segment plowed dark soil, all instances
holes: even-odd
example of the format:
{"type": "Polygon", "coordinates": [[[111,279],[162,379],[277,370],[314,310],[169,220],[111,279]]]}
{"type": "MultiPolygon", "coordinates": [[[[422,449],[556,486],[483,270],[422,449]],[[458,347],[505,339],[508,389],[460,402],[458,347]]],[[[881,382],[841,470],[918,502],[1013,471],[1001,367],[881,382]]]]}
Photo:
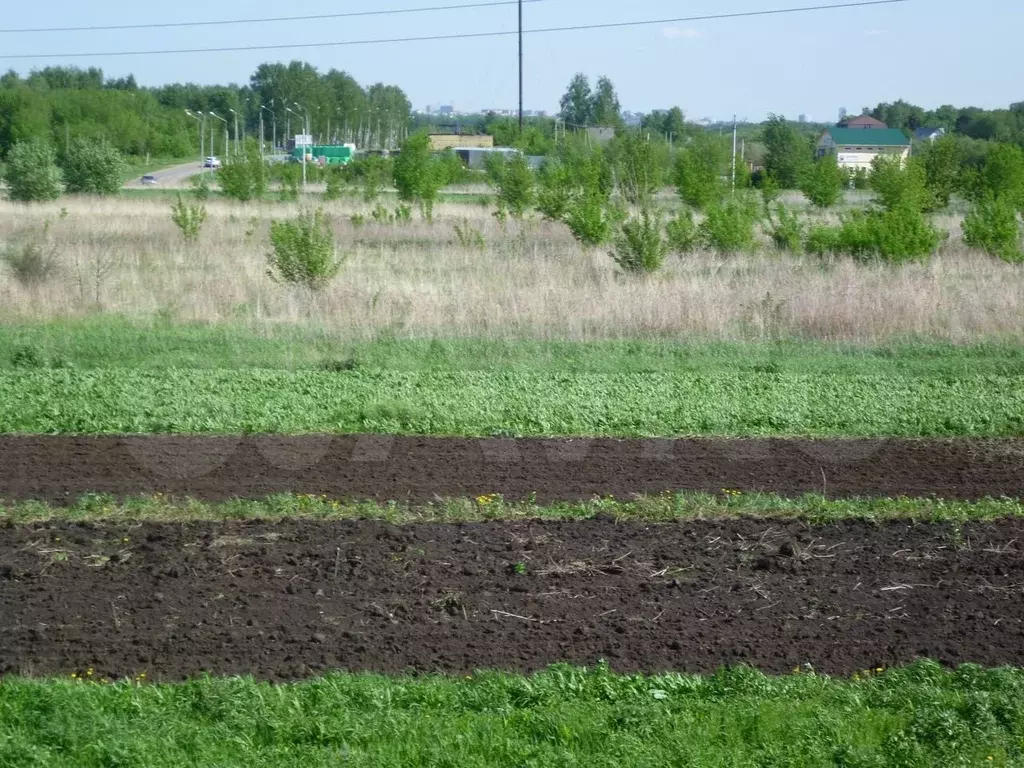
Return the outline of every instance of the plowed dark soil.
{"type": "Polygon", "coordinates": [[[62,504],[90,491],[126,495],[156,491],[211,500],[239,497],[259,498],[280,491],[420,503],[436,498],[499,493],[510,499],[572,500],[607,494],[620,498],[683,489],[719,492],[723,488],[793,495],[816,491],[830,496],[929,495],[960,499],[1024,495],[1024,440],[858,440],[836,441],[780,440],[480,440],[373,436],[125,437],[68,437],[4,436],[0,438],[0,499],[39,499],[62,504]]]}
{"type": "Polygon", "coordinates": [[[712,670],[722,664],[749,663],[771,672],[786,672],[807,662],[820,672],[841,673],[929,656],[945,663],[1024,664],[1024,520],[952,526],[843,524],[821,528],[754,520],[645,526],[600,520],[582,523],[506,523],[396,527],[373,523],[256,522],[111,526],[68,524],[0,529],[0,673],[67,674],[93,668],[95,677],[146,673],[152,679],[176,679],[201,673],[250,674],[269,679],[296,678],[331,669],[465,673],[477,667],[532,670],[556,661],[590,665],[603,657],[617,670],[712,670]]]}

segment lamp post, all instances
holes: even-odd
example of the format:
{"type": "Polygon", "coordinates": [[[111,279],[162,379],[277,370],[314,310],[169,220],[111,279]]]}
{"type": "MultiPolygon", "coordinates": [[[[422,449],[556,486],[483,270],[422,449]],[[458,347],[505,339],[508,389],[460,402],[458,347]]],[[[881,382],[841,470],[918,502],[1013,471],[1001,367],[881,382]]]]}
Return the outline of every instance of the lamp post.
{"type": "Polygon", "coordinates": [[[308,140],[310,128],[309,123],[309,114],[308,109],[297,103],[293,105],[305,112],[305,120],[303,132],[302,168],[303,180],[303,189],[305,193],[307,180],[306,163],[306,141],[308,140]]]}
{"type": "Polygon", "coordinates": [[[263,111],[271,112],[273,129],[272,150],[276,150],[276,114],[270,109],[264,105],[260,105],[260,131],[261,147],[263,146],[264,140],[263,117],[263,111]]]}
{"type": "Polygon", "coordinates": [[[234,153],[237,157],[239,153],[239,145],[238,122],[238,114],[233,108],[228,108],[233,115],[234,119],[234,153]]]}
{"type": "Polygon", "coordinates": [[[196,120],[199,122],[200,146],[200,167],[204,167],[205,147],[205,132],[204,119],[192,113],[190,110],[186,109],[185,112],[189,117],[196,120]]]}
{"type": "MultiPolygon", "coordinates": [[[[228,122],[225,118],[221,117],[212,111],[211,110],[208,114],[224,123],[224,141],[225,155],[227,155],[229,151],[229,139],[228,122]]],[[[212,135],[212,128],[211,126],[211,137],[212,135]]]]}

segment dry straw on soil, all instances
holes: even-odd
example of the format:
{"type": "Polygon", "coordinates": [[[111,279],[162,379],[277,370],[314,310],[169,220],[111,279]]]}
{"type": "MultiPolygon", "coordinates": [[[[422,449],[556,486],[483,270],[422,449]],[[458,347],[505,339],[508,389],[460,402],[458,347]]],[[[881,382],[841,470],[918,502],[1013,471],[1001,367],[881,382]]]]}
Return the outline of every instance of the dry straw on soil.
{"type": "Polygon", "coordinates": [[[727,258],[704,252],[670,259],[659,274],[639,279],[619,275],[606,249],[582,250],[562,226],[536,220],[503,228],[484,207],[473,203],[440,205],[435,223],[352,226],[348,215],[369,209],[353,202],[328,203],[340,250],[347,256],[343,271],[330,287],[314,297],[273,282],[265,274],[269,219],[293,214],[296,205],[237,205],[213,201],[198,247],[187,247],[170,219],[167,201],[65,199],[55,204],[27,207],[0,202],[0,246],[38,235],[47,219],[60,268],[40,284],[24,286],[0,266],[0,320],[83,316],[102,311],[142,318],[157,316],[184,321],[227,321],[255,324],[310,324],[358,339],[383,333],[398,337],[453,336],[589,339],[658,336],[723,339],[790,337],[873,342],[910,335],[962,341],[986,337],[1024,338],[1024,272],[961,246],[957,219],[940,221],[954,236],[929,264],[893,267],[765,253],[727,258]],[[456,224],[482,233],[486,246],[456,234],[456,224]]]}

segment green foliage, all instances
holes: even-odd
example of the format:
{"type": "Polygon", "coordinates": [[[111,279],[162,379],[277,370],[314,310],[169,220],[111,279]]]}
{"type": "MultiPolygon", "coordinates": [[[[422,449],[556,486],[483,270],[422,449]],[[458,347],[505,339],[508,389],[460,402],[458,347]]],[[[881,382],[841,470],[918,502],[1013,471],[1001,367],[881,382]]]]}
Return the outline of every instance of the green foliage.
{"type": "Polygon", "coordinates": [[[279,180],[279,199],[283,202],[294,201],[298,199],[299,193],[299,185],[301,178],[301,168],[299,164],[290,162],[286,162],[280,164],[277,168],[277,173],[279,180]]]}
{"type": "Polygon", "coordinates": [[[623,436],[678,435],[893,437],[1018,436],[1024,428],[1024,415],[1020,408],[1020,362],[1012,373],[972,372],[968,365],[949,375],[920,375],[876,362],[821,375],[751,367],[763,353],[747,348],[748,358],[696,369],[676,363],[671,369],[590,373],[498,366],[498,371],[456,370],[421,364],[410,371],[361,367],[342,373],[318,370],[266,370],[242,360],[236,370],[165,367],[143,370],[118,368],[0,369],[0,433],[359,433],[379,431],[421,435],[623,436]],[[404,414],[400,421],[374,419],[367,407],[387,398],[390,412],[404,414]]]}
{"type": "Polygon", "coordinates": [[[546,219],[553,221],[561,221],[566,215],[573,196],[574,187],[570,168],[565,164],[557,159],[547,158],[542,165],[538,177],[536,206],[546,219]]]}
{"type": "Polygon", "coordinates": [[[487,246],[482,232],[471,224],[467,219],[461,222],[457,222],[452,226],[458,243],[461,247],[473,249],[482,250],[487,246]]]}
{"type": "Polygon", "coordinates": [[[848,176],[847,185],[857,190],[865,190],[870,189],[871,183],[870,174],[867,169],[860,167],[848,171],[848,176]]]}
{"type": "Polygon", "coordinates": [[[244,202],[261,199],[267,188],[267,180],[268,174],[261,156],[258,143],[250,140],[246,142],[242,153],[231,155],[217,172],[217,178],[223,194],[229,198],[244,202]]]}
{"type": "Polygon", "coordinates": [[[727,147],[721,138],[711,133],[699,132],[692,137],[691,141],[677,152],[674,169],[674,180],[678,195],[683,202],[699,209],[704,209],[717,203],[725,192],[723,179],[728,169],[730,160],[727,147]]]}
{"type": "Polygon", "coordinates": [[[774,207],[766,205],[766,217],[772,241],[779,250],[798,253],[802,250],[805,232],[804,227],[797,213],[782,203],[777,203],[774,207]]]}
{"type": "Polygon", "coordinates": [[[720,253],[736,253],[751,250],[756,242],[754,229],[759,219],[759,210],[754,200],[744,195],[736,195],[708,207],[699,228],[701,240],[708,247],[720,253]]]}
{"type": "Polygon", "coordinates": [[[178,227],[186,243],[192,244],[198,241],[201,228],[208,216],[207,211],[202,201],[188,202],[179,192],[171,208],[171,219],[178,227]]]}
{"type": "Polygon", "coordinates": [[[771,114],[763,126],[762,140],[766,148],[765,170],[783,189],[796,189],[812,161],[813,155],[811,142],[808,137],[801,136],[797,129],[782,116],[771,114]]]}
{"type": "Polygon", "coordinates": [[[57,199],[62,193],[61,173],[56,161],[56,153],[51,145],[39,138],[31,138],[19,142],[12,147],[7,156],[3,179],[7,186],[7,193],[10,200],[21,202],[47,201],[57,199]]]}
{"type": "Polygon", "coordinates": [[[838,166],[837,157],[833,154],[829,154],[808,165],[800,181],[800,189],[808,200],[815,206],[822,209],[830,208],[841,200],[848,181],[848,176],[845,170],[838,166]]]}
{"type": "Polygon", "coordinates": [[[115,195],[120,193],[126,168],[126,164],[121,154],[115,147],[104,140],[93,140],[82,138],[77,138],[71,141],[63,160],[62,167],[66,191],[70,193],[98,195],[115,195]]]}
{"type": "Polygon", "coordinates": [[[870,180],[877,199],[883,208],[890,211],[899,208],[907,208],[920,212],[930,211],[934,204],[933,197],[927,186],[925,169],[922,163],[915,158],[903,162],[898,158],[890,158],[878,155],[873,162],[870,180]]]}
{"type": "Polygon", "coordinates": [[[594,124],[593,97],[588,78],[583,73],[577,73],[571,81],[565,94],[560,99],[560,115],[570,127],[576,128],[594,124]]]}
{"type": "Polygon", "coordinates": [[[31,232],[18,241],[8,243],[0,252],[0,259],[18,282],[25,287],[29,287],[42,284],[58,271],[59,265],[57,246],[49,240],[50,221],[46,221],[40,232],[31,232]]]}
{"type": "Polygon", "coordinates": [[[665,228],[667,244],[670,250],[678,254],[690,253],[696,249],[700,243],[699,235],[692,211],[682,208],[676,216],[668,221],[665,228]]]}
{"type": "Polygon", "coordinates": [[[1024,211],[1024,149],[1013,145],[997,144],[990,149],[976,182],[974,197],[978,200],[990,199],[1003,200],[1019,211],[1024,211]]]}
{"type": "Polygon", "coordinates": [[[534,173],[523,155],[518,152],[503,161],[497,181],[498,192],[497,197],[499,209],[503,212],[508,211],[514,219],[521,220],[528,209],[532,206],[535,199],[535,182],[534,173]]]}
{"type": "Polygon", "coordinates": [[[1021,246],[1021,226],[1017,212],[1013,205],[1004,198],[999,198],[982,201],[974,205],[963,222],[964,241],[970,246],[981,249],[990,255],[998,257],[1010,263],[1024,263],[1024,253],[1021,246]]]}
{"type": "Polygon", "coordinates": [[[622,223],[612,256],[617,265],[626,273],[648,273],[656,271],[660,268],[668,251],[668,247],[662,234],[661,218],[658,212],[645,207],[639,214],[622,223]]]}
{"type": "Polygon", "coordinates": [[[934,210],[941,210],[948,207],[952,196],[961,187],[961,171],[965,154],[960,144],[954,136],[948,135],[929,143],[920,155],[925,172],[925,181],[927,188],[931,194],[934,210]]]}
{"type": "Polygon", "coordinates": [[[665,171],[670,165],[668,145],[657,137],[651,138],[649,134],[639,131],[627,131],[618,135],[610,147],[620,192],[629,204],[644,206],[648,205],[665,183],[665,171]]]}
{"type": "Polygon", "coordinates": [[[336,165],[330,166],[326,169],[326,183],[324,195],[324,200],[329,201],[334,201],[341,198],[343,189],[343,174],[342,167],[336,165]]]}
{"type": "Polygon", "coordinates": [[[564,220],[575,238],[583,245],[593,247],[608,242],[612,236],[616,225],[621,219],[621,212],[609,205],[599,192],[589,190],[575,197],[569,205],[564,220]]]}
{"type": "Polygon", "coordinates": [[[315,290],[323,288],[339,271],[342,263],[336,252],[332,231],[321,210],[311,211],[301,211],[292,221],[272,221],[270,228],[270,235],[273,251],[268,255],[269,275],[274,280],[315,290]]]}
{"type": "Polygon", "coordinates": [[[853,212],[842,217],[842,222],[837,228],[819,224],[810,230],[805,246],[807,251],[814,254],[837,253],[848,254],[859,260],[868,260],[880,258],[892,263],[923,260],[934,252],[940,241],[940,234],[928,221],[922,212],[909,205],[898,205],[890,209],[875,209],[853,212]]]}
{"type": "Polygon", "coordinates": [[[191,193],[194,198],[201,201],[205,201],[209,199],[211,195],[211,190],[205,173],[192,176],[189,180],[189,184],[191,188],[191,193]]]}
{"type": "Polygon", "coordinates": [[[428,221],[432,220],[433,207],[441,188],[447,184],[447,174],[442,160],[432,156],[429,139],[426,134],[414,134],[403,142],[400,154],[394,161],[394,179],[400,200],[404,202],[414,202],[419,205],[424,216],[428,221]]]}
{"type": "Polygon", "coordinates": [[[808,253],[821,256],[837,254],[841,253],[843,249],[841,234],[842,228],[823,224],[813,224],[807,232],[804,242],[804,248],[808,253]]]}
{"type": "Polygon", "coordinates": [[[390,159],[375,155],[365,155],[356,157],[344,167],[343,174],[349,183],[360,185],[363,192],[362,196],[365,203],[374,203],[379,197],[382,189],[393,177],[393,163],[390,159]]]}

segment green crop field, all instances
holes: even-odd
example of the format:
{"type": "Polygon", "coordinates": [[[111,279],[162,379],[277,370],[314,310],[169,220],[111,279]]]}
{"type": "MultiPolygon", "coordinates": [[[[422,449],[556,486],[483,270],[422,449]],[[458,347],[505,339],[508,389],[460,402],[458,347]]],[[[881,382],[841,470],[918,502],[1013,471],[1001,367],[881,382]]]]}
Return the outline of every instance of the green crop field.
{"type": "Polygon", "coordinates": [[[0,372],[0,431],[16,433],[344,433],[367,432],[434,435],[574,436],[789,435],[814,436],[1010,436],[1024,434],[1024,386],[1018,376],[989,375],[934,377],[891,375],[813,375],[754,372],[592,374],[520,371],[407,372],[390,370],[320,371],[242,370],[17,369],[0,372]]]}
{"type": "Polygon", "coordinates": [[[1015,766],[1024,761],[1024,672],[1011,668],[988,670],[966,665],[953,673],[926,661],[899,670],[867,670],[852,679],[827,678],[807,671],[776,679],[742,667],[703,677],[685,675],[617,676],[602,668],[588,671],[558,666],[528,678],[489,672],[466,678],[400,678],[339,674],[297,684],[273,685],[242,679],[203,679],[177,685],[150,685],[143,676],[107,685],[82,669],[73,680],[9,679],[0,684],[0,765],[13,767],[212,766],[448,766],[454,767],[655,766],[750,767],[756,766],[894,768],[936,766],[1015,766]]]}

